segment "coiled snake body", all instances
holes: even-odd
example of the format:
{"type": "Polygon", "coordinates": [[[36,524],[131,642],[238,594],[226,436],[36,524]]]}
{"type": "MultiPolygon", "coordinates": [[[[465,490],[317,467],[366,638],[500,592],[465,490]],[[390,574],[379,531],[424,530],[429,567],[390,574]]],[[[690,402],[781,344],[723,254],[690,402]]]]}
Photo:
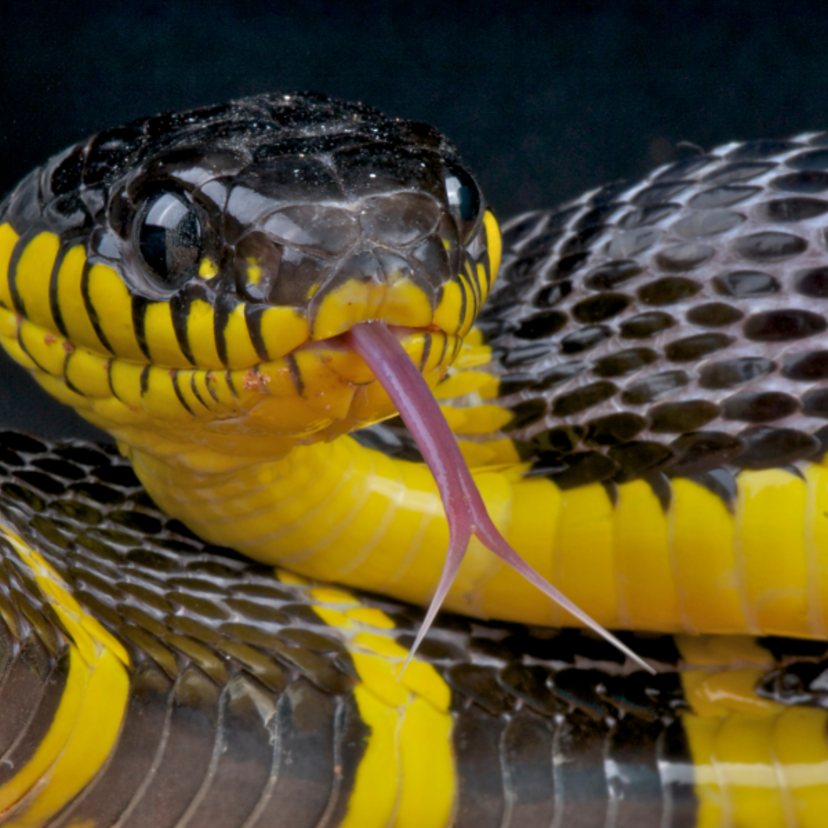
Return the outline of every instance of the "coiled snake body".
{"type": "MultiPolygon", "coordinates": [[[[105,448],[5,434],[0,441],[0,810],[5,824],[25,826],[682,826],[822,826],[828,812],[828,472],[822,460],[828,411],[827,139],[817,132],[785,141],[733,145],[662,168],[638,184],[604,187],[554,212],[529,213],[504,224],[502,251],[498,226],[450,145],[430,126],[389,120],[370,108],[307,95],[273,95],[131,123],[71,148],[29,175],[0,206],[0,342],[47,390],[114,435],[126,460],[105,448]],[[605,640],[567,627],[576,621],[474,539],[444,602],[453,613],[440,616],[403,672],[422,618],[418,609],[435,589],[449,539],[445,513],[468,506],[471,489],[439,494],[423,457],[443,484],[455,471],[396,420],[392,401],[366,364],[392,365],[392,356],[364,343],[377,320],[384,322],[433,390],[497,529],[532,567],[655,669],[652,676],[605,640]]],[[[405,422],[435,424],[418,389],[403,388],[405,422]]]]}

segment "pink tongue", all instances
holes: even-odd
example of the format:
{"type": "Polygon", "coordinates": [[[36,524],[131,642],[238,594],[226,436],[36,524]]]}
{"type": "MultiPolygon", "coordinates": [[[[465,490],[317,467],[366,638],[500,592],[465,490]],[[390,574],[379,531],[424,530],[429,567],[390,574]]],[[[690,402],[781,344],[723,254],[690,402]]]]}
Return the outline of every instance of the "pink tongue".
{"type": "Polygon", "coordinates": [[[552,586],[514,551],[493,524],[452,433],[431,391],[403,348],[384,323],[374,321],[355,325],[346,336],[350,346],[367,364],[396,407],[414,439],[437,484],[449,523],[450,543],[440,581],[408,658],[406,666],[429,629],[453,581],[473,535],[532,584],[585,625],[599,634],[647,670],[656,672],[626,646],[552,586]]]}

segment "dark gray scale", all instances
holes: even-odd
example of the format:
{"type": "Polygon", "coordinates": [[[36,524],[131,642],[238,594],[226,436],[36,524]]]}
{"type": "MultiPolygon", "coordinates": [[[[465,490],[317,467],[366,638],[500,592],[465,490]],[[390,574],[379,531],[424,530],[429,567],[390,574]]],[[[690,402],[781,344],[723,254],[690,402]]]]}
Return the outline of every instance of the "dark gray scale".
{"type": "Polygon", "coordinates": [[[639,347],[641,348],[629,348],[599,360],[594,364],[593,371],[596,375],[607,378],[626,375],[654,362],[658,357],[655,351],[649,348],[639,347]]]}
{"type": "Polygon", "coordinates": [[[560,343],[560,349],[561,353],[566,355],[577,354],[590,350],[612,336],[612,329],[605,325],[593,325],[595,326],[584,327],[562,337],[560,343]]]}
{"type": "Polygon", "coordinates": [[[507,353],[502,356],[502,362],[509,367],[518,367],[522,365],[532,365],[549,355],[549,344],[546,340],[542,342],[532,345],[519,346],[512,349],[507,353]]]}
{"type": "Polygon", "coordinates": [[[738,485],[737,480],[732,471],[725,468],[715,468],[705,471],[696,471],[695,473],[685,472],[689,479],[702,486],[712,493],[718,496],[727,506],[732,514],[735,510],[735,506],[738,493],[737,489],[738,485]]]}
{"type": "Polygon", "coordinates": [[[703,190],[691,197],[688,201],[688,205],[697,210],[713,209],[729,207],[739,203],[761,191],[761,187],[730,185],[724,185],[703,190]]]}
{"type": "Polygon", "coordinates": [[[680,370],[672,370],[653,375],[646,379],[631,383],[625,389],[621,397],[623,402],[632,405],[640,405],[653,402],[688,384],[689,380],[687,373],[680,370]]]}
{"type": "MultiPolygon", "coordinates": [[[[746,448],[739,457],[740,465],[755,469],[788,465],[800,460],[816,456],[821,450],[820,442],[815,436],[793,429],[778,427],[757,426],[743,430],[739,435],[746,448]]],[[[803,401],[803,410],[807,412],[808,402],[806,397],[803,401]]]]}
{"type": "Polygon", "coordinates": [[[727,419],[739,420],[747,422],[769,422],[784,419],[796,413],[800,407],[800,402],[794,397],[778,392],[742,392],[726,399],[722,406],[722,414],[727,419]]]}
{"type": "Polygon", "coordinates": [[[514,336],[521,339],[532,340],[540,339],[549,337],[565,326],[568,319],[564,314],[551,312],[553,313],[540,314],[523,320],[514,332],[514,336]]]}
{"type": "Polygon", "coordinates": [[[619,465],[609,451],[606,455],[596,451],[583,451],[572,453],[558,459],[558,468],[547,472],[546,476],[555,482],[558,487],[565,490],[595,483],[610,481],[620,472],[619,465]]]}
{"type": "Polygon", "coordinates": [[[661,311],[651,311],[642,313],[628,319],[620,325],[619,331],[622,338],[637,339],[642,339],[650,337],[672,327],[676,324],[676,319],[668,313],[661,311]]]}
{"type": "Polygon", "coordinates": [[[828,298],[828,268],[824,267],[818,267],[798,273],[795,279],[795,289],[804,295],[816,298],[828,298]]]}
{"type": "Polygon", "coordinates": [[[804,195],[824,192],[828,187],[828,172],[818,170],[816,171],[806,171],[781,175],[769,182],[773,188],[781,191],[799,193],[804,195]]]}
{"type": "Polygon", "coordinates": [[[655,262],[660,270],[667,272],[689,272],[701,265],[714,255],[715,249],[709,244],[697,242],[688,242],[686,243],[679,243],[663,249],[656,256],[655,262]]]}
{"type": "Polygon", "coordinates": [[[713,281],[715,290],[722,295],[740,299],[761,296],[780,292],[781,287],[778,281],[773,277],[766,273],[748,270],[742,270],[716,276],[713,281]]]}
{"type": "Polygon", "coordinates": [[[728,347],[734,341],[734,337],[719,332],[711,332],[698,334],[673,341],[665,346],[664,354],[669,361],[676,362],[697,362],[702,358],[728,347]]]}
{"type": "Polygon", "coordinates": [[[828,380],[828,350],[819,350],[787,355],[783,358],[782,375],[787,378],[807,382],[819,380],[828,380]]]}
{"type": "Polygon", "coordinates": [[[820,457],[828,406],[828,304],[828,270],[824,263],[828,225],[828,166],[820,135],[732,146],[663,168],[637,184],[619,184],[587,195],[556,212],[555,233],[543,258],[539,243],[532,247],[534,282],[515,283],[511,273],[521,269],[523,249],[517,226],[537,228],[544,214],[528,214],[505,226],[506,237],[515,240],[505,249],[501,276],[491,293],[499,313],[509,318],[509,327],[486,329],[502,384],[501,404],[525,411],[533,398],[550,400],[546,413],[507,434],[523,446],[535,446],[535,469],[555,479],[562,474],[585,481],[588,476],[571,469],[591,470],[592,482],[605,481],[613,464],[615,482],[648,473],[700,473],[721,463],[758,468],[820,457]],[[558,258],[581,220],[599,208],[602,228],[576,273],[556,282],[558,258]],[[520,351],[524,344],[513,334],[527,317],[540,330],[539,316],[555,313],[547,350],[520,351]],[[642,426],[624,440],[603,438],[592,424],[627,415],[642,426]],[[575,359],[584,366],[570,377],[557,375],[551,387],[543,381],[559,364],[575,359]],[[508,378],[517,369],[523,379],[518,388],[508,378]],[[514,348],[520,352],[520,365],[510,365],[514,348]]]}
{"type": "Polygon", "coordinates": [[[605,321],[615,316],[625,309],[632,302],[631,298],[622,294],[608,293],[603,293],[584,300],[573,308],[573,316],[581,323],[596,323],[605,321]]]}
{"type": "MultiPolygon", "coordinates": [[[[648,226],[659,223],[676,211],[680,209],[679,204],[657,203],[653,206],[633,209],[624,215],[618,222],[618,226],[624,230],[648,226]]],[[[605,216],[610,214],[614,208],[605,206],[600,210],[605,216]]]]}
{"type": "Polygon", "coordinates": [[[620,260],[610,262],[603,266],[595,269],[586,276],[584,280],[585,286],[596,291],[609,291],[637,276],[642,272],[642,267],[632,260],[620,260]]]}
{"type": "Polygon", "coordinates": [[[592,421],[587,425],[587,432],[583,439],[584,445],[601,446],[623,445],[638,435],[647,425],[647,419],[631,413],[622,413],[605,416],[592,421]]]}
{"type": "Polygon", "coordinates": [[[703,327],[722,327],[736,323],[744,317],[744,312],[730,305],[720,302],[713,302],[703,305],[698,305],[687,311],[686,318],[688,322],[703,327]]]}
{"type": "MultiPolygon", "coordinates": [[[[0,519],[36,547],[85,607],[128,648],[133,665],[125,720],[112,753],[102,771],[62,813],[66,820],[108,823],[174,825],[188,812],[206,826],[316,826],[327,813],[336,825],[345,816],[370,733],[352,693],[357,675],[340,632],[313,614],[307,588],[279,582],[271,569],[202,542],[146,504],[135,509],[163,526],[154,536],[121,524],[113,537],[106,506],[94,527],[60,514],[55,520],[67,544],[58,545],[31,522],[35,512],[25,499],[0,497],[0,519]],[[182,650],[171,607],[209,632],[200,645],[224,672],[210,671],[204,656],[182,650]],[[334,687],[322,674],[321,661],[341,677],[334,687]],[[302,653],[321,660],[313,672],[302,653]],[[293,652],[293,667],[283,659],[287,649],[293,652]],[[134,556],[143,537],[144,557],[134,556]]],[[[458,779],[457,824],[541,827],[560,817],[581,823],[627,802],[641,825],[661,825],[666,793],[653,782],[652,769],[659,766],[668,778],[672,767],[692,761],[682,743],[679,656],[669,637],[624,636],[628,644],[657,661],[665,672],[656,677],[632,668],[616,650],[591,634],[572,630],[543,633],[515,624],[502,626],[441,614],[417,656],[433,665],[452,689],[453,749],[458,779]],[[661,747],[668,731],[674,734],[669,758],[661,747]]],[[[0,695],[5,713],[0,719],[0,746],[28,733],[16,750],[35,749],[53,720],[53,708],[65,680],[65,634],[58,621],[38,621],[38,633],[19,638],[43,608],[35,583],[0,532],[0,619],[0,695]]],[[[51,448],[28,438],[0,434],[3,457],[25,470],[55,468],[86,484],[117,488],[130,503],[142,500],[124,459],[107,451],[79,445],[51,448]]],[[[381,608],[398,625],[397,641],[410,646],[423,611],[360,595],[366,605],[381,608]]],[[[633,425],[622,420],[595,424],[593,432],[629,440],[633,425]]],[[[51,503],[43,501],[39,516],[54,519],[51,503]]],[[[698,804],[687,797],[688,812],[698,804]]],[[[3,466],[0,481],[9,481],[3,466]]]]}
{"type": "Polygon", "coordinates": [[[744,384],[769,374],[776,369],[776,364],[770,360],[762,357],[742,357],[708,364],[700,371],[699,378],[700,387],[712,389],[726,389],[744,384]]]}
{"type": "Polygon", "coordinates": [[[800,196],[772,200],[762,205],[762,210],[769,221],[780,222],[800,222],[820,216],[828,211],[828,202],[812,197],[800,196]]]}
{"type": "Polygon", "coordinates": [[[717,166],[717,168],[700,178],[699,182],[708,185],[722,186],[736,182],[751,181],[773,169],[777,166],[773,163],[753,162],[743,162],[739,163],[725,163],[717,166]]]}
{"type": "Polygon", "coordinates": [[[748,339],[763,342],[788,342],[813,336],[826,330],[828,323],[823,315],[808,310],[796,309],[786,309],[756,313],[749,316],[744,325],[744,334],[748,339]]]}
{"type": "MultiPolygon", "coordinates": [[[[822,149],[816,149],[800,153],[788,160],[787,166],[795,170],[808,171],[815,171],[828,169],[828,150],[822,149]]],[[[818,145],[819,138],[813,142],[818,145]]]]}
{"type": "Polygon", "coordinates": [[[536,307],[545,308],[552,308],[559,304],[571,293],[572,285],[570,281],[560,281],[543,289],[536,295],[534,303],[536,307]]]}
{"type": "Polygon", "coordinates": [[[807,249],[808,243],[804,238],[791,233],[776,231],[765,231],[736,239],[733,244],[736,253],[746,260],[760,263],[794,258],[802,253],[807,249]]]}
{"type": "Polygon", "coordinates": [[[828,418],[828,389],[820,389],[809,392],[803,396],[802,400],[803,410],[815,417],[828,418]]]}
{"type": "MultiPolygon", "coordinates": [[[[645,476],[649,477],[661,471],[672,464],[675,458],[675,453],[672,448],[651,440],[635,440],[624,444],[611,447],[607,453],[608,457],[616,466],[616,471],[613,479],[619,483],[630,482],[645,476]]],[[[660,498],[663,504],[665,498],[660,498]]]]}
{"type": "Polygon", "coordinates": [[[688,239],[715,236],[737,227],[745,221],[745,216],[738,212],[719,209],[708,209],[698,210],[674,223],[672,230],[681,237],[688,239]]]}
{"type": "Polygon", "coordinates": [[[652,431],[658,433],[671,433],[684,434],[700,430],[719,415],[718,406],[707,400],[689,400],[682,401],[662,403],[653,407],[649,413],[649,426],[652,431]]]}
{"type": "Polygon", "coordinates": [[[563,417],[589,410],[598,403],[608,399],[616,393],[618,387],[610,382],[603,381],[589,384],[567,394],[559,396],[553,401],[552,412],[559,417],[563,417]]]}
{"type": "Polygon", "coordinates": [[[757,139],[751,141],[747,141],[740,144],[726,153],[724,157],[731,161],[760,160],[794,150],[802,149],[804,144],[796,139],[784,140],[772,139],[757,139]]]}
{"type": "Polygon", "coordinates": [[[653,305],[658,306],[675,304],[696,294],[702,288],[698,283],[684,277],[665,277],[647,284],[638,290],[638,298],[645,305],[653,305]]]}

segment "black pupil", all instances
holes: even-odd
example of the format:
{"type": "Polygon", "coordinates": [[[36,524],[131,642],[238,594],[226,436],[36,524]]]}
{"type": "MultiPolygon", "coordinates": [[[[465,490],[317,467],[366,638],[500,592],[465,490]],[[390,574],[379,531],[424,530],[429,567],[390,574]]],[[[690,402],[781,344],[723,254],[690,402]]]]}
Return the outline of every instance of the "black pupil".
{"type": "Polygon", "coordinates": [[[460,218],[465,221],[471,221],[475,220],[474,198],[470,187],[464,183],[456,176],[451,176],[446,181],[446,187],[449,203],[457,212],[460,218]]]}
{"type": "Polygon", "coordinates": [[[150,202],[140,226],[138,239],[141,254],[146,264],[153,274],[166,284],[175,284],[191,274],[199,258],[201,245],[201,231],[195,210],[183,197],[175,193],[163,193],[150,202]]]}
{"type": "Polygon", "coordinates": [[[464,244],[469,242],[475,232],[482,207],[481,194],[474,179],[460,164],[450,159],[446,161],[445,187],[448,203],[455,217],[464,244]]]}

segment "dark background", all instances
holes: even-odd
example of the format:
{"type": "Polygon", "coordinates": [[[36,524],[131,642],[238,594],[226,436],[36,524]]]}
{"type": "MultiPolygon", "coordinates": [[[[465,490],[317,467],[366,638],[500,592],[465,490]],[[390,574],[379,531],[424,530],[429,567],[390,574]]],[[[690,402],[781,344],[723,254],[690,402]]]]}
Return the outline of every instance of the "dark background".
{"type": "MultiPolygon", "coordinates": [[[[813,2],[569,2],[384,2],[307,0],[303,3],[121,0],[117,3],[5,3],[0,21],[0,197],[31,169],[62,148],[110,125],[162,110],[185,108],[269,90],[316,90],[373,104],[396,116],[429,121],[451,136],[502,218],[528,208],[550,206],[610,180],[633,177],[675,157],[684,141],[707,148],[730,140],[784,135],[828,127],[828,4],[813,2]]],[[[82,422],[34,393],[34,382],[4,356],[0,360],[0,426],[58,435],[93,433],[82,422]]]]}

